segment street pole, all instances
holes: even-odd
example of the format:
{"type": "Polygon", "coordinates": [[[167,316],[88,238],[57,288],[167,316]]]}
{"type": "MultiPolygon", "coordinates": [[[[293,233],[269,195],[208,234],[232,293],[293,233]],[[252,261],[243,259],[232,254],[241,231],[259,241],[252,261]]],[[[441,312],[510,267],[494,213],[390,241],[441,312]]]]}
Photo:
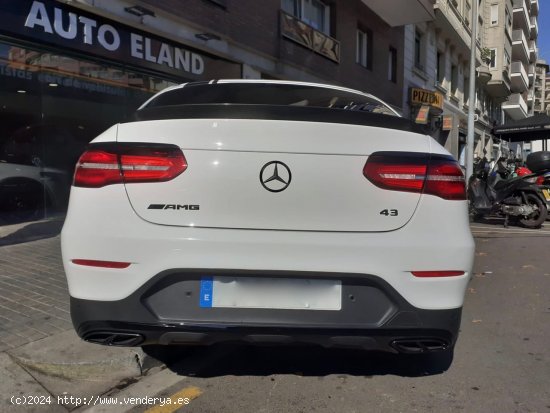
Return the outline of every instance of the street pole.
{"type": "Polygon", "coordinates": [[[466,183],[473,173],[474,132],[474,117],[476,101],[476,92],[475,88],[476,82],[476,45],[478,21],[478,0],[473,0],[472,15],[471,47],[470,60],[469,94],[470,99],[468,111],[468,126],[466,148],[466,183]]]}

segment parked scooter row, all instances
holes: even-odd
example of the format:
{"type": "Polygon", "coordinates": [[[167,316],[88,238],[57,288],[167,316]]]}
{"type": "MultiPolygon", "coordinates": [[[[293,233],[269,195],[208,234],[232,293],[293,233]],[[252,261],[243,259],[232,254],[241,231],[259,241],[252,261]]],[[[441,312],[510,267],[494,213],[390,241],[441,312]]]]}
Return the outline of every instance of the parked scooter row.
{"type": "Polygon", "coordinates": [[[550,172],[550,152],[546,151],[531,153],[527,158],[526,164],[529,171],[518,171],[517,176],[510,178],[511,172],[506,162],[502,157],[492,169],[486,159],[478,160],[474,166],[474,172],[469,181],[468,194],[470,205],[470,213],[474,220],[490,215],[504,217],[504,226],[507,227],[510,222],[516,222],[528,228],[539,228],[547,218],[550,201],[550,186],[543,185],[546,178],[538,179],[550,172]]]}

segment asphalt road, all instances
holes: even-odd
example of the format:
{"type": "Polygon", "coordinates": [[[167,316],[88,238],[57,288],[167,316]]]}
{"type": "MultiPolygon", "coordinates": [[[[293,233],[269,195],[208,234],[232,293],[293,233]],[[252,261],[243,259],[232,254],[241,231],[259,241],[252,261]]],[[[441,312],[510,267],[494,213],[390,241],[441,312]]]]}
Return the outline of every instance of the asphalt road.
{"type": "Polygon", "coordinates": [[[197,349],[168,364],[170,371],[163,372],[168,387],[155,395],[165,397],[187,397],[190,403],[178,410],[170,406],[135,407],[134,412],[240,412],[244,413],[283,412],[550,412],[550,221],[542,230],[527,230],[515,227],[505,229],[494,222],[487,224],[473,224],[472,230],[476,237],[476,259],[473,276],[467,292],[460,337],[456,347],[453,363],[448,370],[439,373],[429,372],[408,357],[357,351],[327,350],[318,348],[225,346],[197,349]],[[174,386],[176,373],[182,379],[174,386]]]}

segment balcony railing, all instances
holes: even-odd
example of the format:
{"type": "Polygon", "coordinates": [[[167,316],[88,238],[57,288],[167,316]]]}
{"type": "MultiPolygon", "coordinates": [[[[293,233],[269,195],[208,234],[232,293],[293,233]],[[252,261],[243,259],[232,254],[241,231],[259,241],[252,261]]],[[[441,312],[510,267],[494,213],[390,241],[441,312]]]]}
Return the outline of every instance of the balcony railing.
{"type": "Polygon", "coordinates": [[[524,60],[522,61],[528,62],[530,59],[530,53],[527,39],[524,34],[523,30],[514,30],[512,34],[513,45],[512,56],[513,59],[524,60]]]}
{"type": "Polygon", "coordinates": [[[523,64],[519,61],[514,61],[511,65],[511,73],[512,81],[516,90],[521,91],[527,90],[529,83],[529,79],[527,73],[523,64]],[[516,77],[520,77],[522,82],[515,81],[516,77]]]}
{"type": "Polygon", "coordinates": [[[533,39],[538,37],[538,30],[539,32],[538,25],[538,20],[536,16],[534,16],[530,18],[530,22],[531,38],[533,38],[533,39]]]}
{"type": "Polygon", "coordinates": [[[539,13],[539,1],[537,0],[530,0],[531,10],[531,15],[537,16],[539,13]]]}
{"type": "Polygon", "coordinates": [[[297,18],[281,10],[281,35],[329,59],[339,63],[340,59],[340,42],[333,38],[319,31],[297,18]]]}
{"type": "Polygon", "coordinates": [[[529,42],[530,62],[535,63],[538,58],[538,48],[535,40],[530,40],[529,42]]]}
{"type": "Polygon", "coordinates": [[[521,119],[526,117],[528,112],[528,106],[523,97],[520,93],[516,93],[509,96],[508,101],[504,102],[502,106],[503,110],[504,110],[515,120],[521,119]]]}
{"type": "Polygon", "coordinates": [[[514,12],[513,20],[513,24],[514,28],[520,28],[527,31],[530,31],[529,10],[527,7],[526,0],[513,0],[513,14],[514,12]]]}
{"type": "Polygon", "coordinates": [[[526,0],[513,0],[513,8],[516,9],[522,8],[526,7],[526,0]]]}

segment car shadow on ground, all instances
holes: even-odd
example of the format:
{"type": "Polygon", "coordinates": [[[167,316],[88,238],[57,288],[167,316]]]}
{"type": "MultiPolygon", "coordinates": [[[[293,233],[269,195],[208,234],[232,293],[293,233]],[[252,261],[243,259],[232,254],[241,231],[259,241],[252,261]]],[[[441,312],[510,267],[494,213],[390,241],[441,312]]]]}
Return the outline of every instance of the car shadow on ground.
{"type": "Polygon", "coordinates": [[[240,376],[268,376],[278,374],[287,374],[303,376],[325,376],[338,374],[360,376],[396,375],[406,377],[417,377],[444,373],[452,364],[452,354],[445,352],[426,354],[398,354],[350,349],[329,349],[311,346],[253,346],[232,343],[200,347],[156,346],[152,348],[144,348],[145,352],[155,359],[165,363],[169,369],[180,375],[206,378],[231,375],[240,376]]]}
{"type": "Polygon", "coordinates": [[[46,238],[50,238],[59,235],[63,226],[64,220],[59,218],[31,223],[27,225],[22,225],[21,227],[5,236],[0,236],[0,246],[12,245],[46,238]]]}

